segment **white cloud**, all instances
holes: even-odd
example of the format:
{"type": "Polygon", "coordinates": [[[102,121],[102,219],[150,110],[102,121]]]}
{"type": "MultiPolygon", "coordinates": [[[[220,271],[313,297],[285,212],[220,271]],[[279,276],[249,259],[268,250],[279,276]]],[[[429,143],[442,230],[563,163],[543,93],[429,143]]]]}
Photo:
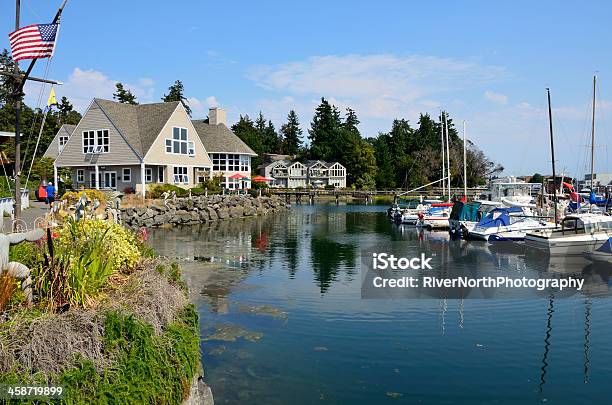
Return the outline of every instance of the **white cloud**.
{"type": "Polygon", "coordinates": [[[215,96],[210,95],[204,99],[200,99],[196,97],[188,97],[187,100],[192,110],[192,117],[196,119],[201,119],[205,118],[208,114],[209,108],[214,107],[220,106],[215,96]]]}
{"type": "MultiPolygon", "coordinates": [[[[115,84],[120,81],[136,96],[139,102],[143,103],[155,101],[153,96],[155,92],[153,79],[145,78],[138,79],[136,84],[132,84],[118,80],[112,79],[102,72],[92,69],[86,70],[76,67],[63,85],[57,86],[56,91],[58,99],[63,96],[67,97],[77,111],[83,112],[88,106],[93,98],[102,98],[111,100],[116,89],[115,84]]],[[[40,84],[30,84],[25,94],[28,94],[27,101],[30,105],[37,105],[38,97],[40,90],[40,84]]]]}
{"type": "Polygon", "coordinates": [[[484,95],[486,99],[501,104],[507,104],[508,100],[507,96],[503,94],[490,91],[485,91],[484,95]]]}

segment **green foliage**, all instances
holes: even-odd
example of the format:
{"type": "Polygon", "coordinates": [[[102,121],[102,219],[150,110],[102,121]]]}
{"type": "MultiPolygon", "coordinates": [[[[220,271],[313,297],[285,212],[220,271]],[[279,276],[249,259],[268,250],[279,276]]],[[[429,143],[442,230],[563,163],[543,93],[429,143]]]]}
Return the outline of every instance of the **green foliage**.
{"type": "Polygon", "coordinates": [[[9,261],[14,261],[19,262],[25,265],[30,268],[33,268],[39,265],[43,260],[43,251],[42,247],[39,243],[23,242],[18,244],[9,246],[9,261]]]}
{"type": "Polygon", "coordinates": [[[296,155],[300,149],[302,144],[301,136],[302,134],[302,128],[301,130],[297,114],[293,109],[288,114],[287,119],[287,123],[281,126],[280,132],[282,136],[283,148],[282,152],[286,154],[292,155],[296,155]]]}
{"type": "Polygon", "coordinates": [[[208,189],[208,194],[220,194],[222,193],[222,189],[221,184],[223,180],[223,177],[219,175],[220,176],[215,176],[211,179],[207,178],[204,182],[203,181],[199,187],[203,190],[208,189]]]}
{"type": "Polygon", "coordinates": [[[136,105],[137,104],[136,97],[129,89],[126,90],[121,82],[116,82],[116,91],[113,95],[113,99],[120,103],[136,105]]]}
{"type": "Polygon", "coordinates": [[[342,126],[339,110],[334,106],[332,106],[325,98],[321,98],[321,104],[316,108],[309,132],[309,137],[311,144],[311,157],[315,159],[319,159],[327,161],[333,161],[335,157],[335,153],[337,145],[336,141],[338,136],[338,132],[342,126]]]}
{"type": "Polygon", "coordinates": [[[176,80],[175,83],[168,88],[168,94],[166,94],[162,97],[162,101],[167,102],[180,101],[183,105],[188,115],[191,117],[192,111],[184,94],[184,88],[183,84],[180,80],[176,80]]]}
{"type": "Polygon", "coordinates": [[[149,188],[148,197],[156,199],[162,197],[162,194],[169,191],[170,193],[175,192],[177,197],[184,197],[188,195],[188,190],[171,184],[154,184],[149,188]]]}
{"type": "Polygon", "coordinates": [[[536,183],[541,184],[543,181],[543,176],[539,173],[535,173],[531,178],[529,182],[532,183],[536,183]]]}
{"type": "Polygon", "coordinates": [[[192,377],[196,374],[200,361],[198,317],[193,304],[184,308],[177,321],[167,326],[162,335],[155,335],[152,326],[132,316],[113,312],[107,313],[104,325],[104,348],[116,361],[99,375],[90,360],[81,359],[77,367],[61,375],[57,381],[66,387],[66,403],[73,404],[106,403],[145,404],[180,404],[186,397],[192,377]]]}

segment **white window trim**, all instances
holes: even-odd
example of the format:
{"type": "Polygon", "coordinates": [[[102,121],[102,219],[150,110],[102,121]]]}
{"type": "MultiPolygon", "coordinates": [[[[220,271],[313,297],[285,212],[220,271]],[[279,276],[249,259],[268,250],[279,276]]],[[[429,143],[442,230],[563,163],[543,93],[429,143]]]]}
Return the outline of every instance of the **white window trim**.
{"type": "Polygon", "coordinates": [[[153,181],[153,169],[150,167],[146,167],[145,170],[145,182],[148,183],[152,183],[153,181]]]}
{"type": "Polygon", "coordinates": [[[195,148],[195,142],[189,140],[189,129],[185,127],[172,126],[172,137],[164,139],[164,150],[166,154],[173,155],[181,156],[196,157],[195,148]],[[187,154],[173,152],[174,148],[174,141],[178,141],[180,146],[180,143],[187,143],[187,154]],[[174,139],[173,135],[175,127],[179,129],[179,136],[182,129],[184,129],[187,133],[187,139],[185,140],[178,139],[178,140],[174,139]],[[170,147],[170,151],[168,151],[168,147],[170,147]],[[170,142],[170,145],[167,144],[170,142]]]}
{"type": "Polygon", "coordinates": [[[59,135],[58,140],[58,151],[61,152],[69,140],[69,136],[67,135],[59,135]],[[65,141],[62,145],[62,139],[65,139],[65,141]]]}
{"type": "Polygon", "coordinates": [[[178,166],[173,166],[173,173],[172,171],[173,179],[173,184],[180,184],[185,185],[189,184],[189,166],[185,166],[177,165],[178,166]],[[185,173],[186,174],[180,173],[176,173],[176,168],[180,169],[184,169],[185,173]],[[179,176],[183,176],[183,181],[179,181],[179,176]]]}
{"type": "Polygon", "coordinates": [[[124,183],[128,183],[131,182],[132,173],[131,168],[123,168],[122,171],[122,177],[121,181],[124,183]],[[128,173],[128,178],[126,181],[126,170],[128,173]]]}
{"type": "Polygon", "coordinates": [[[86,130],[81,132],[81,137],[82,145],[81,149],[83,152],[83,154],[90,154],[94,153],[106,154],[111,152],[110,143],[110,129],[97,129],[95,130],[86,130]],[[98,145],[98,132],[104,132],[105,130],[108,134],[108,151],[104,151],[99,149],[104,145],[98,145]],[[85,133],[89,133],[90,132],[94,132],[93,145],[89,145],[87,151],[84,151],[85,146],[84,137],[85,133]]]}
{"type": "Polygon", "coordinates": [[[84,169],[77,169],[77,183],[84,183],[85,181],[84,169]]]}

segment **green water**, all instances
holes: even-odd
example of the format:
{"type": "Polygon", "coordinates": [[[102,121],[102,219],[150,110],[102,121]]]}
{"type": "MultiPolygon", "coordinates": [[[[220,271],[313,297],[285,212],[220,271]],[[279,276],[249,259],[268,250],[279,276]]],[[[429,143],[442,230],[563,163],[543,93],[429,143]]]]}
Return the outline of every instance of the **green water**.
{"type": "Polygon", "coordinates": [[[150,231],[150,241],[161,254],[179,259],[201,316],[202,352],[206,378],[218,404],[509,404],[522,403],[577,404],[611,404],[609,380],[612,375],[612,302],[608,296],[611,269],[591,266],[588,262],[560,263],[540,255],[526,255],[522,249],[495,251],[482,243],[449,240],[445,233],[422,233],[388,223],[383,206],[319,205],[315,206],[294,206],[290,212],[259,218],[224,221],[216,224],[150,231]],[[584,293],[566,297],[545,292],[520,299],[361,299],[360,254],[363,247],[397,241],[416,251],[423,246],[434,246],[459,267],[514,275],[566,271],[577,272],[590,281],[584,293]]]}

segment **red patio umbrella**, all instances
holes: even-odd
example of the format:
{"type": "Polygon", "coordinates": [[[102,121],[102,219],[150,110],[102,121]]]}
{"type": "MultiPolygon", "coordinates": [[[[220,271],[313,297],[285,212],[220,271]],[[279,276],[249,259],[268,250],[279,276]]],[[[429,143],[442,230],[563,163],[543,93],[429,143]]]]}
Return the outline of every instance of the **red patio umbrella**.
{"type": "Polygon", "coordinates": [[[252,182],[266,182],[270,180],[262,176],[257,175],[259,176],[255,176],[252,178],[251,179],[252,182]]]}
{"type": "Polygon", "coordinates": [[[234,180],[238,180],[243,178],[243,176],[237,173],[233,174],[235,175],[229,176],[229,178],[234,180]]]}

